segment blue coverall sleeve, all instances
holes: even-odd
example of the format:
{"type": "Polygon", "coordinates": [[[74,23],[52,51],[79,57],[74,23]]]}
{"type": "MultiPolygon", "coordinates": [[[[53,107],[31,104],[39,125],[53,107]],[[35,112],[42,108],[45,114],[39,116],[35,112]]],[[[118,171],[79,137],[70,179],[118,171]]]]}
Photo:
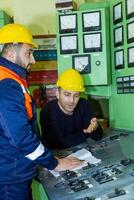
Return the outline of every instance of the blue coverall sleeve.
{"type": "Polygon", "coordinates": [[[1,81],[1,87],[0,91],[2,95],[0,97],[0,111],[1,129],[2,127],[4,137],[9,141],[9,145],[16,150],[20,154],[38,165],[41,165],[49,169],[54,169],[57,165],[58,161],[54,158],[52,153],[46,148],[44,147],[34,132],[32,128],[29,120],[27,116],[27,114],[24,103],[24,96],[21,88],[19,84],[12,80],[8,79],[1,81]]]}

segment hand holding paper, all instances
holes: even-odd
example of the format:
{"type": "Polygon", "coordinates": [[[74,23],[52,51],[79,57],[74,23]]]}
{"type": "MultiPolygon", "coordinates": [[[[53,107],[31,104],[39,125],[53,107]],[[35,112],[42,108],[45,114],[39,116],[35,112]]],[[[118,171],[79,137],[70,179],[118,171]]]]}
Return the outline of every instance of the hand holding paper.
{"type": "MultiPolygon", "coordinates": [[[[87,166],[87,163],[94,164],[96,164],[102,161],[99,159],[98,159],[91,154],[91,152],[89,152],[89,151],[85,149],[83,149],[76,151],[76,152],[69,155],[68,157],[74,157],[82,161],[81,163],[82,164],[78,166],[71,169],[72,170],[74,171],[75,170],[81,169],[82,167],[87,166]]],[[[55,170],[51,170],[50,172],[56,177],[60,175],[59,172],[58,172],[55,170]]]]}

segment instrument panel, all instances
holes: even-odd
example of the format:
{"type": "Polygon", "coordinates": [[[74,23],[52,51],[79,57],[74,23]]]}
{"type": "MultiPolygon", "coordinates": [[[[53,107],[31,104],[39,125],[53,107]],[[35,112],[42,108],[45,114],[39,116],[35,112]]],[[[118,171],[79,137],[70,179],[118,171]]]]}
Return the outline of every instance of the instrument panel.
{"type": "Polygon", "coordinates": [[[116,200],[134,200],[134,150],[133,146],[134,138],[134,132],[129,131],[117,130],[108,130],[104,139],[98,142],[94,142],[90,139],[85,143],[72,148],[67,149],[62,151],[54,151],[55,155],[60,157],[64,157],[80,149],[85,148],[90,151],[93,155],[101,160],[101,162],[96,164],[91,164],[89,163],[81,169],[73,171],[69,171],[69,170],[61,172],[59,177],[54,177],[48,170],[42,169],[39,174],[39,178],[43,185],[48,196],[48,199],[53,200],[60,200],[58,199],[67,200],[109,200],[107,199],[116,200]]]}

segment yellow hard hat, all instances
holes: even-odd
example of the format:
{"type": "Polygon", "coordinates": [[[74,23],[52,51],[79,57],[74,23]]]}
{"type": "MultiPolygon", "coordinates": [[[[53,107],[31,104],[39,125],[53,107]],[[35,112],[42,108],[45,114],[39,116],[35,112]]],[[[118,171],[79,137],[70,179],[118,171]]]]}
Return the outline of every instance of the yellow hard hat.
{"type": "Polygon", "coordinates": [[[0,29],[0,42],[1,44],[10,43],[25,43],[33,45],[33,47],[37,47],[38,46],[33,40],[32,35],[26,27],[22,25],[14,23],[13,23],[5,25],[1,28],[0,29]]]}
{"type": "Polygon", "coordinates": [[[79,73],[79,72],[73,69],[69,69],[65,71],[59,76],[59,78],[57,82],[57,86],[60,87],[65,90],[80,92],[84,92],[85,88],[84,87],[84,83],[82,77],[79,73]]]}

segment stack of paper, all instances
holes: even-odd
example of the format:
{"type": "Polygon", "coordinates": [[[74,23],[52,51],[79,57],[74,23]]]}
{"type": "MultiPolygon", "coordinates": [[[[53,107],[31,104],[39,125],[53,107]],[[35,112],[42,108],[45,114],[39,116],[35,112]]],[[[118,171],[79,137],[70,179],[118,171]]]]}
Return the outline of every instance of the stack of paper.
{"type": "Polygon", "coordinates": [[[69,155],[69,156],[73,156],[81,160],[85,160],[83,161],[88,162],[91,164],[96,164],[102,161],[99,159],[98,159],[92,155],[92,153],[85,149],[83,149],[76,151],[76,152],[69,155]]]}
{"type": "Polygon", "coordinates": [[[84,160],[83,164],[78,167],[73,169],[74,170],[80,169],[85,166],[87,165],[87,163],[93,164],[97,164],[97,163],[101,162],[101,160],[95,157],[90,153],[92,152],[89,152],[89,151],[85,149],[83,149],[76,151],[76,152],[69,155],[70,156],[76,157],[77,158],[81,160],[84,160]]]}
{"type": "MultiPolygon", "coordinates": [[[[99,159],[93,156],[92,153],[85,149],[83,149],[76,151],[76,152],[69,155],[68,157],[72,156],[77,158],[81,160],[83,160],[83,164],[76,168],[72,169],[72,171],[74,171],[80,169],[85,166],[87,166],[87,163],[93,164],[97,164],[102,161],[100,160],[102,159],[99,159]]],[[[58,177],[60,175],[59,172],[58,172],[54,170],[50,170],[51,173],[56,177],[58,177]]]]}

